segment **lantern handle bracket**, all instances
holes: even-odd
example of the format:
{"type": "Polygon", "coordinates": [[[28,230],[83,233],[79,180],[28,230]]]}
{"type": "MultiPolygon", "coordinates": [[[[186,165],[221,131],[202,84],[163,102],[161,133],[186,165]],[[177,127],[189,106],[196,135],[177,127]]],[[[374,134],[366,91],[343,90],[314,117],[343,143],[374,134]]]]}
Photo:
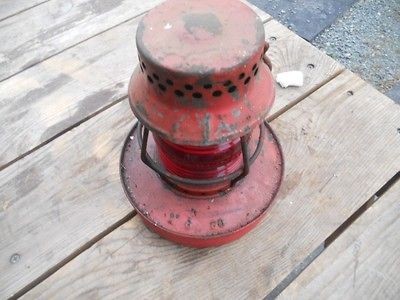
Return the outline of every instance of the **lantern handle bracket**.
{"type": "Polygon", "coordinates": [[[260,124],[260,134],[256,149],[250,158],[249,154],[247,141],[249,135],[241,136],[241,143],[243,162],[243,167],[235,172],[225,176],[209,179],[201,179],[201,180],[185,178],[175,175],[164,169],[164,167],[154,161],[150,156],[147,151],[148,138],[149,134],[149,129],[139,122],[138,125],[139,130],[138,139],[139,146],[141,147],[141,160],[150,168],[154,171],[165,181],[172,183],[177,182],[177,183],[193,185],[208,185],[217,184],[231,179],[231,186],[233,186],[249,174],[250,166],[255,160],[261,151],[265,132],[264,125],[260,124]]]}

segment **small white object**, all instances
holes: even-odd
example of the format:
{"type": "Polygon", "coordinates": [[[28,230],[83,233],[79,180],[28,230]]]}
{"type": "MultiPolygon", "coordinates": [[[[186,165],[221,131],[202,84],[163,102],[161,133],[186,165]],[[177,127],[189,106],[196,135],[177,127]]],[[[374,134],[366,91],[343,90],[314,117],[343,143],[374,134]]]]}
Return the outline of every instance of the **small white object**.
{"type": "Polygon", "coordinates": [[[300,71],[289,71],[287,72],[280,73],[276,75],[276,80],[280,85],[281,87],[286,88],[290,86],[294,86],[299,87],[303,86],[304,82],[304,77],[302,72],[300,71]]]}
{"type": "Polygon", "coordinates": [[[165,30],[168,30],[172,28],[172,25],[169,23],[167,23],[164,27],[165,30]]]}

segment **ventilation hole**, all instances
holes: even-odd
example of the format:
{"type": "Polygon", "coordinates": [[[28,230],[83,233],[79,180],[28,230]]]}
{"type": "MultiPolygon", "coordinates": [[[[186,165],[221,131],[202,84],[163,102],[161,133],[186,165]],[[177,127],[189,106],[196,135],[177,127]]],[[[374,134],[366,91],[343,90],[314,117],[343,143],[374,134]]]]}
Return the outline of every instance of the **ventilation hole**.
{"type": "Polygon", "coordinates": [[[185,87],[185,89],[189,90],[193,90],[193,86],[188,84],[186,84],[185,87]]]}
{"type": "Polygon", "coordinates": [[[145,69],[146,71],[146,66],[143,61],[142,64],[143,69],[145,69]]]}
{"type": "Polygon", "coordinates": [[[144,72],[143,68],[140,64],[140,68],[142,72],[144,72]]]}
{"type": "Polygon", "coordinates": [[[162,84],[160,84],[158,85],[161,90],[164,91],[166,90],[166,87],[162,84]]]}
{"type": "Polygon", "coordinates": [[[147,76],[148,81],[151,83],[153,83],[153,79],[149,76],[147,76]]]}
{"type": "Polygon", "coordinates": [[[245,77],[245,73],[241,73],[239,76],[239,78],[240,80],[244,78],[245,77]]]}
{"type": "Polygon", "coordinates": [[[184,93],[183,92],[179,90],[175,90],[175,94],[180,97],[184,96],[184,93]]]}
{"type": "Polygon", "coordinates": [[[193,97],[196,98],[202,98],[202,94],[198,92],[194,92],[196,93],[193,93],[193,97]]]}
{"type": "Polygon", "coordinates": [[[252,68],[253,71],[257,68],[257,64],[254,64],[252,68]]]}
{"type": "Polygon", "coordinates": [[[159,80],[159,76],[157,74],[153,73],[153,78],[158,81],[159,80]]]}
{"type": "Polygon", "coordinates": [[[257,74],[259,69],[257,67],[256,70],[254,72],[254,76],[258,75],[257,74]]]}
{"type": "Polygon", "coordinates": [[[218,90],[216,91],[214,91],[212,95],[215,97],[218,97],[222,95],[222,92],[218,90]]]}
{"type": "Polygon", "coordinates": [[[212,84],[205,84],[203,87],[206,89],[211,89],[212,88],[212,84]]]}
{"type": "Polygon", "coordinates": [[[173,85],[173,81],[169,79],[168,80],[167,78],[166,83],[171,86],[173,85]]]}
{"type": "Polygon", "coordinates": [[[236,91],[237,87],[235,86],[231,86],[228,90],[229,93],[232,93],[236,91]]]}
{"type": "Polygon", "coordinates": [[[252,77],[247,77],[245,81],[244,82],[245,86],[246,85],[250,82],[251,78],[252,77]]]}
{"type": "Polygon", "coordinates": [[[225,81],[223,85],[227,87],[228,86],[232,84],[232,81],[228,80],[226,81],[225,81]]]}

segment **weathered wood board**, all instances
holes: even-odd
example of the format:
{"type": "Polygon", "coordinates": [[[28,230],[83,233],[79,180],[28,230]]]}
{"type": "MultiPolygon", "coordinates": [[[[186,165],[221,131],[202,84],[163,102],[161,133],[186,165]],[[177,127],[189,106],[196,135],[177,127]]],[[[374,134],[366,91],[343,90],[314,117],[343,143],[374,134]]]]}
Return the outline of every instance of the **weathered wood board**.
{"type": "Polygon", "coordinates": [[[273,73],[274,77],[279,73],[289,71],[302,71],[304,76],[304,85],[301,87],[290,87],[285,89],[276,84],[276,98],[279,100],[272,109],[271,114],[272,117],[286,110],[295,104],[343,71],[344,67],[334,60],[320,51],[275,20],[272,20],[265,25],[266,38],[270,45],[268,56],[271,57],[273,64],[273,73]]]}
{"type": "MultiPolygon", "coordinates": [[[[266,296],[282,279],[398,171],[400,164],[400,139],[397,131],[400,112],[400,107],[347,70],[273,121],[272,125],[281,140],[286,160],[286,175],[277,200],[268,213],[266,220],[251,233],[235,243],[220,248],[199,250],[177,246],[159,238],[145,229],[138,216],[114,231],[74,259],[29,292],[26,297],[46,299],[61,295],[66,298],[90,297],[109,298],[133,296],[140,298],[174,298],[194,296],[204,298],[258,298],[266,296]]],[[[108,110],[97,117],[109,119],[112,110],[108,110]]],[[[120,134],[115,129],[108,133],[102,128],[97,128],[102,134],[120,134]]],[[[60,210],[60,214],[67,214],[72,218],[74,213],[60,210]]]]}
{"type": "Polygon", "coordinates": [[[8,18],[36,6],[46,2],[50,0],[3,0],[1,1],[0,2],[0,22],[6,18],[8,18]]]}
{"type": "MultiPolygon", "coordinates": [[[[0,81],[17,73],[68,48],[108,29],[143,13],[161,2],[161,0],[115,0],[111,1],[97,0],[52,0],[4,20],[0,24],[0,51],[1,55],[0,66],[0,81]]],[[[129,35],[124,37],[126,42],[129,35]]]]}
{"type": "MultiPolygon", "coordinates": [[[[92,120],[82,129],[68,132],[66,140],[57,140],[44,147],[42,152],[35,152],[2,172],[0,218],[1,227],[0,256],[4,256],[2,269],[7,270],[0,280],[0,294],[9,296],[20,290],[72,254],[88,241],[98,236],[119,221],[121,214],[129,214],[133,210],[123,198],[118,177],[118,155],[127,131],[132,124],[133,118],[128,105],[126,103],[117,105],[118,112],[102,125],[92,120]],[[100,225],[101,230],[93,234],[90,227],[82,228],[79,219],[82,215],[78,213],[67,233],[61,233],[59,237],[48,241],[49,231],[46,227],[54,225],[54,215],[59,209],[49,205],[53,201],[58,208],[63,201],[81,201],[82,194],[93,198],[81,190],[99,185],[101,181],[103,185],[102,195],[105,200],[103,210],[95,209],[102,202],[94,196],[93,208],[97,213],[83,214],[104,219],[105,223],[100,225]],[[96,126],[107,127],[109,133],[121,123],[126,127],[122,128],[119,135],[101,137],[97,135],[97,141],[104,149],[104,162],[99,163],[98,154],[92,153],[93,149],[91,132],[96,126]],[[107,202],[112,197],[107,191],[110,183],[116,190],[115,199],[112,205],[107,202]],[[15,253],[25,263],[15,265],[10,262],[15,253]],[[75,178],[79,174],[78,182],[82,180],[86,183],[75,189],[75,178]],[[110,209],[109,205],[120,213],[118,217],[104,210],[110,209]],[[18,219],[23,214],[25,222],[16,224],[12,220],[18,219]],[[95,164],[94,170],[90,170],[91,178],[87,178],[87,168],[91,168],[95,164]],[[51,184],[43,189],[44,182],[52,179],[51,184]],[[32,202],[38,210],[32,213],[27,212],[33,209],[32,202]],[[80,232],[82,237],[75,239],[75,232],[80,232]],[[64,239],[72,239],[71,247],[65,246],[70,244],[64,239]],[[62,174],[53,180],[53,173],[62,174]],[[88,134],[84,142],[80,138],[88,134]],[[16,242],[16,234],[20,237],[16,242]],[[86,167],[77,169],[81,165],[86,167]],[[74,144],[79,140],[79,145],[74,144]],[[109,158],[115,163],[110,163],[109,158]],[[33,247],[35,251],[29,251],[33,247]]],[[[0,84],[8,98],[4,99],[1,114],[6,121],[4,134],[18,134],[20,129],[25,137],[21,144],[28,145],[30,136],[35,133],[34,127],[38,119],[43,121],[41,125],[44,142],[66,129],[90,116],[98,108],[104,109],[119,98],[126,96],[126,84],[136,61],[136,50],[134,46],[134,35],[139,17],[129,22],[100,35],[103,39],[93,38],[67,51],[48,60],[0,84]],[[68,119],[72,118],[73,122],[51,126],[52,119],[59,118],[60,114],[68,119]],[[15,131],[11,130],[22,118],[21,127],[15,131]],[[79,107],[74,106],[74,97],[81,99],[79,107]],[[132,34],[132,43],[126,43],[126,37],[132,34]],[[97,93],[92,94],[88,93],[92,87],[97,93]],[[91,66],[91,70],[84,70],[87,65],[91,66]],[[110,53],[121,49],[120,53],[110,53]],[[131,64],[125,62],[130,58],[131,64]]],[[[65,225],[58,216],[56,222],[60,226],[51,234],[56,236],[65,225]]],[[[16,149],[16,143],[3,148],[5,154],[16,149]]],[[[271,17],[254,7],[264,21],[271,17]]],[[[86,211],[85,207],[81,207],[77,210],[86,211]]]]}
{"type": "Polygon", "coordinates": [[[0,172],[0,299],[8,298],[71,254],[92,239],[106,230],[132,210],[131,205],[127,202],[119,180],[119,156],[124,139],[134,120],[126,100],[73,130],[0,172]],[[21,257],[18,263],[11,263],[10,259],[15,253],[21,257]]]}
{"type": "Polygon", "coordinates": [[[391,188],[340,236],[296,279],[280,294],[280,299],[397,299],[400,294],[400,255],[400,181],[391,188]]]}
{"type": "MultiPolygon", "coordinates": [[[[5,146],[0,149],[0,168],[57,135],[127,95],[128,82],[137,60],[136,48],[134,44],[134,36],[139,18],[137,18],[93,38],[1,83],[0,84],[0,112],[2,123],[0,130],[0,143],[5,146]]],[[[274,36],[278,39],[271,44],[269,54],[274,65],[274,73],[282,70],[297,69],[303,70],[305,77],[304,87],[283,89],[277,86],[277,99],[272,112],[280,111],[297,102],[340,72],[344,68],[274,20],[265,24],[267,37],[274,36]],[[306,66],[312,64],[316,67],[312,70],[306,66]]]]}
{"type": "MultiPolygon", "coordinates": [[[[39,134],[42,130],[43,141],[54,135],[97,110],[107,105],[110,101],[114,101],[120,97],[126,96],[126,84],[134,65],[124,66],[124,62],[120,61],[115,67],[110,61],[114,56],[118,57],[120,53],[117,50],[123,48],[126,54],[130,48],[134,50],[134,46],[122,48],[122,42],[116,41],[121,35],[117,34],[115,42],[115,50],[108,54],[110,58],[105,63],[101,60],[94,62],[95,66],[89,69],[96,73],[96,79],[89,76],[90,72],[75,65],[71,62],[63,61],[57,61],[57,57],[53,58],[45,63],[41,64],[43,68],[47,68],[53,64],[60,66],[69,66],[79,70],[69,73],[72,78],[78,78],[77,81],[80,85],[80,89],[74,89],[72,83],[61,84],[56,88],[54,92],[48,91],[36,90],[36,94],[37,98],[32,99],[33,102],[31,107],[25,111],[26,115],[20,123],[17,117],[10,121],[8,129],[14,124],[18,124],[29,127],[23,129],[21,134],[17,139],[23,141],[22,146],[27,145],[34,142],[29,138],[35,138],[35,134],[39,134]],[[52,115],[59,116],[54,118],[61,118],[65,122],[57,125],[51,125],[52,115]],[[38,121],[37,125],[30,126],[26,119],[38,121]],[[73,101],[75,96],[81,100],[76,107],[73,101]],[[87,91],[92,87],[96,92],[93,94],[88,95],[87,91]],[[109,75],[102,77],[101,68],[105,74],[108,66],[109,75]],[[39,120],[49,114],[47,121],[42,123],[39,120]],[[43,98],[39,103],[33,100],[43,98]],[[125,85],[119,84],[123,81],[125,85]],[[116,76],[112,77],[115,72],[116,76]],[[120,73],[122,77],[118,77],[120,73]],[[61,115],[59,111],[63,112],[61,115]]],[[[31,167],[25,166],[25,163],[29,158],[35,166],[36,172],[48,174],[47,168],[61,168],[58,164],[67,162],[73,165],[79,165],[84,163],[82,161],[90,160],[91,152],[85,152],[78,155],[76,151],[73,153],[66,153],[62,152],[53,159],[49,158],[47,165],[41,166],[41,161],[35,162],[35,156],[42,152],[44,156],[48,152],[57,151],[45,146],[44,150],[41,149],[26,157],[21,161],[5,169],[0,175],[3,180],[3,185],[9,185],[10,178],[16,178],[8,191],[9,197],[3,199],[4,204],[7,208],[7,212],[2,220],[0,220],[0,225],[10,226],[7,234],[2,242],[5,245],[15,244],[15,253],[30,246],[25,239],[41,241],[48,236],[46,232],[35,231],[33,235],[30,226],[20,227],[20,224],[8,225],[19,213],[19,206],[14,206],[9,204],[16,202],[20,205],[24,205],[38,211],[46,210],[53,206],[52,203],[57,206],[60,199],[54,196],[42,198],[45,208],[41,208],[41,202],[35,202],[38,196],[34,193],[28,194],[21,199],[19,197],[23,194],[14,192],[19,188],[19,177],[29,176],[31,167]],[[32,203],[37,203],[34,208],[32,207],[32,203]],[[22,245],[18,245],[18,241],[21,241],[22,245]]],[[[49,269],[82,245],[82,241],[73,239],[75,235],[80,233],[75,229],[74,233],[68,231],[63,233],[71,238],[72,240],[64,243],[69,245],[67,247],[63,244],[55,244],[52,240],[48,241],[40,251],[32,252],[29,256],[25,255],[25,261],[29,262],[30,269],[14,284],[10,284],[10,291],[15,292],[33,280],[41,271],[49,269]],[[45,253],[55,253],[59,254],[51,259],[40,259],[46,257],[45,253]]],[[[47,220],[40,218],[34,214],[26,215],[25,221],[33,226],[46,226],[46,224],[60,231],[60,239],[63,239],[62,232],[66,228],[56,219],[47,220]]],[[[95,236],[95,231],[99,234],[112,224],[116,223],[118,219],[110,216],[105,225],[103,219],[100,224],[95,221],[95,216],[91,223],[92,228],[86,228],[82,235],[86,235],[86,239],[82,237],[85,241],[91,237],[95,236]]],[[[95,126],[83,123],[74,131],[79,130],[80,136],[73,136],[69,135],[65,138],[62,136],[49,145],[51,148],[53,143],[73,144],[79,139],[79,143],[89,146],[90,141],[86,142],[82,141],[86,126],[95,126]]],[[[78,171],[75,171],[77,176],[72,176],[72,182],[70,177],[64,178],[68,173],[61,172],[60,175],[63,185],[57,185],[54,191],[64,198],[63,190],[65,185],[72,188],[76,180],[83,180],[78,171]]],[[[282,91],[281,96],[276,100],[276,105],[289,102],[286,95],[291,96],[291,92],[282,91]]],[[[10,146],[3,150],[6,155],[20,144],[17,143],[14,140],[3,143],[10,146]]],[[[115,167],[109,175],[114,177],[117,171],[116,165],[118,160],[118,155],[106,158],[112,159],[114,165],[108,161],[105,161],[115,167]]],[[[123,137],[128,129],[120,131],[119,141],[106,147],[117,148],[121,145],[123,137]]],[[[10,277],[5,279],[6,281],[14,279],[17,273],[19,277],[22,271],[13,265],[10,270],[15,270],[16,273],[10,271],[10,277]]],[[[4,256],[5,266],[9,264],[7,259],[12,253],[11,249],[4,246],[7,251],[0,253],[0,257],[4,256]]],[[[273,32],[275,27],[277,31],[282,32],[282,25],[275,22],[269,25],[269,32],[273,32]]],[[[126,106],[123,112],[119,111],[120,117],[133,118],[128,108],[126,106]]],[[[109,114],[113,114],[114,110],[109,111],[107,110],[95,118],[108,118],[112,119],[109,114]]],[[[110,132],[112,127],[108,125],[103,125],[104,128],[99,127],[98,137],[103,132],[110,132]]],[[[289,45],[291,39],[298,39],[294,34],[288,34],[286,39],[289,45]]],[[[78,49],[82,55],[90,53],[93,47],[88,47],[83,51],[78,49]]],[[[114,188],[120,190],[120,186],[119,181],[114,178],[114,188]]],[[[75,220],[73,217],[70,221],[79,224],[81,215],[77,215],[75,220]]],[[[311,48],[317,57],[321,58],[322,54],[314,48],[311,48]]],[[[108,205],[113,205],[119,207],[119,201],[115,204],[109,200],[108,205]]],[[[54,79],[49,79],[49,85],[53,85],[54,79]]],[[[122,216],[129,212],[125,209],[121,213],[122,216]]],[[[22,103],[27,98],[21,97],[19,101],[22,103]]],[[[127,26],[125,29],[127,33],[132,27],[127,26]]],[[[108,44],[112,44],[113,39],[110,38],[108,44]]],[[[71,207],[72,210],[81,209],[77,207],[71,207]]],[[[132,60],[136,60],[136,55],[133,54],[132,60]]],[[[93,184],[96,184],[96,178],[93,178],[93,184]]],[[[303,47],[310,47],[304,43],[303,47]]],[[[57,66],[51,69],[58,70],[57,66]]],[[[75,55],[68,56],[72,59],[75,55]]],[[[13,112],[10,108],[9,115],[13,112]]],[[[292,61],[298,65],[298,61],[292,61]]],[[[72,198],[77,195],[71,194],[72,198]]],[[[308,52],[305,48],[303,52],[308,52]]],[[[15,134],[19,132],[14,130],[15,134]]],[[[58,76],[62,76],[59,72],[58,76]]],[[[108,189],[108,185],[104,188],[108,189]]]]}

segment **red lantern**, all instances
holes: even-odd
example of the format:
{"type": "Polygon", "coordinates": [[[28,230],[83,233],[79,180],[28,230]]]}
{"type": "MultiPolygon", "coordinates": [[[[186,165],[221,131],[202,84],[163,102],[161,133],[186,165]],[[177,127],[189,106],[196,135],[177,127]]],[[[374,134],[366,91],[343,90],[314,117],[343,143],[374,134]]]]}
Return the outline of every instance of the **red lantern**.
{"type": "Polygon", "coordinates": [[[283,161],[280,146],[272,130],[264,120],[273,103],[275,95],[269,60],[264,56],[267,49],[263,25],[258,16],[244,4],[235,0],[213,1],[168,0],[152,10],[143,18],[138,27],[136,40],[139,56],[139,64],[132,76],[129,89],[129,97],[132,110],[139,121],[134,127],[126,140],[121,158],[121,177],[126,195],[147,226],[163,237],[180,244],[195,247],[217,246],[237,239],[254,227],[260,220],[277,193],[283,173],[283,161]]]}

